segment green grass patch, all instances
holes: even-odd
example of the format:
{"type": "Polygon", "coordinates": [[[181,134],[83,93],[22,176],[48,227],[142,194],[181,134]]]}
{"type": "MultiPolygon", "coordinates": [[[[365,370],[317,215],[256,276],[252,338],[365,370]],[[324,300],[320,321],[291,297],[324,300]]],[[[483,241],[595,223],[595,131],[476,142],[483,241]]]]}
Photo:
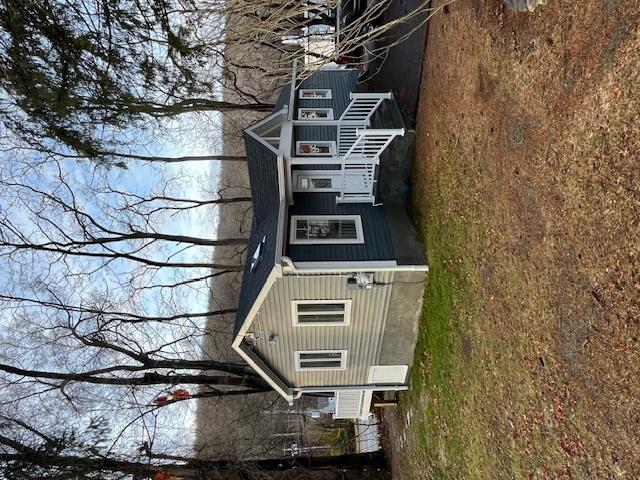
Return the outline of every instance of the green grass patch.
{"type": "MultiPolygon", "coordinates": [[[[467,320],[472,304],[473,279],[477,277],[476,266],[470,255],[470,244],[477,236],[471,234],[472,225],[463,220],[466,215],[458,215],[451,210],[461,207],[455,203],[466,187],[453,172],[440,172],[437,180],[423,186],[426,190],[422,198],[426,200],[426,204],[416,205],[418,225],[427,253],[430,269],[424,300],[424,308],[411,379],[412,389],[403,401],[403,410],[413,409],[415,421],[412,427],[411,456],[435,478],[461,478],[464,467],[469,426],[460,413],[469,392],[464,387],[464,355],[463,340],[467,335],[467,320]]],[[[443,155],[455,155],[455,143],[449,138],[442,150],[443,155]]]]}

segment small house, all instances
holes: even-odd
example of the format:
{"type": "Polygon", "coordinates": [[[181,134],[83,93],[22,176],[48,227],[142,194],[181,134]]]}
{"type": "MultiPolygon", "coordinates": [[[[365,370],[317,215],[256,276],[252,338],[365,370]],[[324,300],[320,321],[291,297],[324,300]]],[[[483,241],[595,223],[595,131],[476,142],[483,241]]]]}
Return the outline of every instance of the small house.
{"type": "Polygon", "coordinates": [[[233,349],[290,403],[305,394],[335,396],[335,418],[367,418],[376,395],[408,388],[408,371],[412,362],[420,314],[423,288],[428,267],[399,195],[406,182],[397,182],[401,173],[388,166],[398,165],[405,129],[391,93],[358,92],[358,70],[340,68],[321,69],[304,78],[296,78],[295,66],[291,82],[281,91],[274,112],[245,130],[246,153],[254,207],[252,224],[233,341],[233,349]]]}

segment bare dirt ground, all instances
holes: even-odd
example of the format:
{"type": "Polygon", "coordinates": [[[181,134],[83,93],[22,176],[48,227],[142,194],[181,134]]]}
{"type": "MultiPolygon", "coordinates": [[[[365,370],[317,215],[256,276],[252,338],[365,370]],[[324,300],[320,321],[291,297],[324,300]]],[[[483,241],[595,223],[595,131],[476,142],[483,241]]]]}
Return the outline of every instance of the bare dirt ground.
{"type": "Polygon", "coordinates": [[[431,21],[425,56],[417,128],[417,153],[413,178],[413,209],[428,252],[431,269],[418,353],[412,374],[412,388],[396,412],[386,415],[396,478],[568,478],[640,479],[640,2],[636,0],[552,0],[531,15],[505,11],[499,0],[458,0],[431,21]]]}

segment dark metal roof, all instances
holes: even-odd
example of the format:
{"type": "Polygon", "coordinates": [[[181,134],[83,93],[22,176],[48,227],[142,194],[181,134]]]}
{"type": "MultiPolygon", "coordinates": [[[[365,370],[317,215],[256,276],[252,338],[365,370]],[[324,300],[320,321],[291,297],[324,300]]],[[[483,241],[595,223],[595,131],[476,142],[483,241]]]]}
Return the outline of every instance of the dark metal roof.
{"type": "Polygon", "coordinates": [[[289,82],[283,86],[281,91],[275,103],[274,111],[278,111],[289,104],[290,96],[290,82],[289,82]]]}
{"type": "Polygon", "coordinates": [[[248,244],[247,257],[239,300],[234,333],[238,332],[267,279],[275,264],[277,239],[278,219],[280,205],[277,154],[246,132],[244,136],[247,162],[253,202],[253,220],[248,244]],[[263,239],[266,239],[262,246],[260,259],[255,268],[251,271],[251,259],[256,249],[263,239]]]}

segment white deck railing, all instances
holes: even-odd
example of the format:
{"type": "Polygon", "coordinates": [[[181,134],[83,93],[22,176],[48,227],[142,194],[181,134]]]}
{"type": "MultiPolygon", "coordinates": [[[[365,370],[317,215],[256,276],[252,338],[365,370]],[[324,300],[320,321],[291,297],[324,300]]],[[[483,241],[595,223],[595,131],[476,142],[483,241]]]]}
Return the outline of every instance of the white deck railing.
{"type": "Polygon", "coordinates": [[[339,122],[337,135],[338,139],[338,152],[340,156],[344,156],[358,138],[357,130],[369,127],[372,115],[384,100],[393,98],[391,93],[350,93],[351,101],[341,116],[339,122]]]}
{"type": "Polygon", "coordinates": [[[356,134],[356,139],[342,158],[342,174],[340,195],[336,198],[338,202],[346,203],[375,202],[376,169],[380,161],[380,156],[395,137],[404,135],[404,129],[357,129],[356,134]]]}
{"type": "Polygon", "coordinates": [[[336,392],[336,409],[333,418],[336,419],[354,419],[359,418],[364,420],[369,417],[372,398],[372,390],[342,390],[336,392]]]}

